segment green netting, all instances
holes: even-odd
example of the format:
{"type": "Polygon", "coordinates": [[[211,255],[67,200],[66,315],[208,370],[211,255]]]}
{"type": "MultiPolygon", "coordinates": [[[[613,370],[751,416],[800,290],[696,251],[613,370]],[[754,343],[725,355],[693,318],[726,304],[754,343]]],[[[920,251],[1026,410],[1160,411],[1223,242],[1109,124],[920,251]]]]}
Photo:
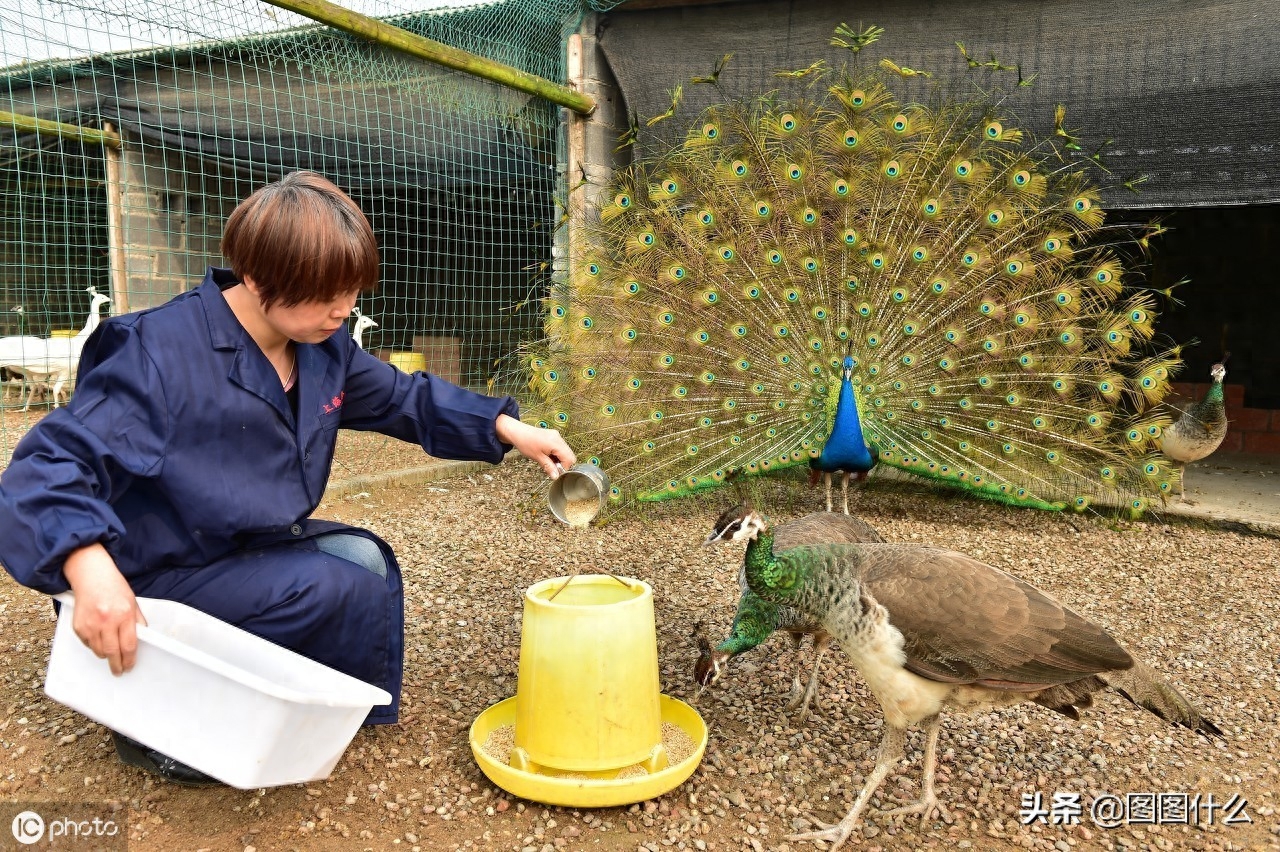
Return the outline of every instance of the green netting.
{"type": "MultiPolygon", "coordinates": [[[[348,191],[372,219],[384,257],[379,290],[360,299],[359,310],[378,324],[363,331],[364,347],[409,368],[421,366],[466,386],[485,389],[496,363],[539,326],[537,299],[547,287],[562,178],[559,108],[549,101],[383,47],[258,0],[185,0],[181,3],[92,0],[86,5],[56,0],[0,0],[0,336],[71,336],[87,324],[92,288],[114,300],[102,313],[144,309],[198,284],[207,265],[222,265],[217,245],[224,219],[236,203],[262,183],[302,167],[322,172],[348,191]],[[33,130],[29,119],[59,123],[33,130]]],[[[581,20],[579,0],[524,0],[445,8],[436,0],[414,7],[387,0],[368,0],[347,9],[554,82],[564,81],[564,39],[581,20]]],[[[0,412],[0,467],[7,463],[16,439],[54,404],[46,379],[4,371],[6,398],[0,412]]]]}

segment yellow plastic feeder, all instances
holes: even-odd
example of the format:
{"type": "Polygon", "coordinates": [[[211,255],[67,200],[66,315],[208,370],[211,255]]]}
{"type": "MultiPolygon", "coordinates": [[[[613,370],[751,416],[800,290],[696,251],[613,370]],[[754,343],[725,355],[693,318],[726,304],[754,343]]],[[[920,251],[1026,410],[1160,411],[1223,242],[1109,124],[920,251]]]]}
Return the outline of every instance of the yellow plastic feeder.
{"type": "Polygon", "coordinates": [[[426,370],[426,358],[422,353],[407,351],[392,351],[387,354],[388,363],[407,373],[426,370]]]}
{"type": "Polygon", "coordinates": [[[470,741],[477,764],[491,781],[511,793],[541,803],[575,807],[596,807],[629,804],[662,795],[686,780],[703,758],[708,729],[693,708],[660,692],[652,589],[643,581],[599,575],[543,580],[525,591],[517,695],[485,710],[471,726],[470,741]]]}

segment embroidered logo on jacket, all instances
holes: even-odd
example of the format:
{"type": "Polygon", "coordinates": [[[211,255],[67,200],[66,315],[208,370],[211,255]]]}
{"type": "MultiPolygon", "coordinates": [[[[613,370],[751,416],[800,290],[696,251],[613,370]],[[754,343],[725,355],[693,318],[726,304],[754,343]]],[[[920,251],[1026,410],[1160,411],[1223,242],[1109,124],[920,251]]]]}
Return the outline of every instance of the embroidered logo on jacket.
{"type": "Polygon", "coordinates": [[[338,395],[331,398],[331,400],[323,405],[323,410],[325,414],[330,414],[342,407],[345,391],[341,391],[338,395]]]}

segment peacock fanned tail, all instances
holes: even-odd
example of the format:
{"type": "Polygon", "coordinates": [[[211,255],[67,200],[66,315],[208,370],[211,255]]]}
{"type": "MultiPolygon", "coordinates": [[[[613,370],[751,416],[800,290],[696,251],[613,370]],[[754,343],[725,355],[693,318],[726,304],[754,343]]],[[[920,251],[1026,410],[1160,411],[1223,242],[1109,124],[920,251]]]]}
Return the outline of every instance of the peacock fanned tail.
{"type": "Polygon", "coordinates": [[[546,301],[545,341],[527,361],[539,417],[612,474],[616,500],[679,497],[721,483],[737,471],[753,474],[809,463],[832,438],[844,359],[850,356],[858,425],[877,462],[1012,504],[1055,509],[1103,501],[1140,510],[1173,487],[1177,475],[1154,444],[1168,420],[1156,405],[1167,393],[1178,352],[1153,352],[1153,292],[1125,285],[1121,259],[1106,242],[1103,211],[1080,161],[1061,158],[1047,143],[1035,147],[990,103],[900,103],[880,79],[833,74],[822,98],[784,100],[774,96],[711,107],[700,116],[681,145],[620,174],[600,215],[592,250],[546,301]]]}

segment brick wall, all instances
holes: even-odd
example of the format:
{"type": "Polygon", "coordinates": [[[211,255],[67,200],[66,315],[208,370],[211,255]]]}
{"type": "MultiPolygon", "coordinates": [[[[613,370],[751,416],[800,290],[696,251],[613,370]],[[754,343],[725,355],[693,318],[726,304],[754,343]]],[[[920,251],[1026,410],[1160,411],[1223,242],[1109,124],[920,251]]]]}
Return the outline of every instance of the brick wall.
{"type": "MultiPolygon", "coordinates": [[[[1280,409],[1276,410],[1245,407],[1244,402],[1244,385],[1224,383],[1224,393],[1228,423],[1228,432],[1219,450],[1225,452],[1239,452],[1280,455],[1280,409]]],[[[1196,383],[1176,382],[1172,384],[1173,392],[1166,400],[1179,408],[1203,398],[1211,383],[1196,383]]]]}

